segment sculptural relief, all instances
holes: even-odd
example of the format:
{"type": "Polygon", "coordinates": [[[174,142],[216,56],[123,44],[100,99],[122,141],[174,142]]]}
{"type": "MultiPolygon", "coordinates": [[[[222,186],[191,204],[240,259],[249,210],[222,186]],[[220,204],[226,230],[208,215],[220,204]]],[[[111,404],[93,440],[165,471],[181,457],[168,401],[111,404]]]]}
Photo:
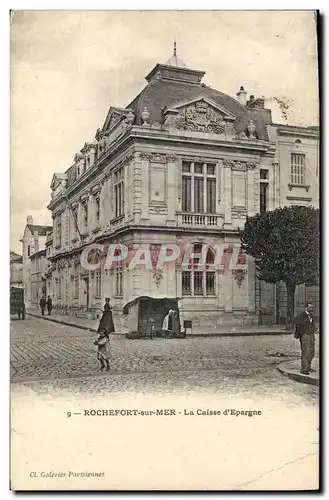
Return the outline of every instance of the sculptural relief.
{"type": "Polygon", "coordinates": [[[180,109],[176,119],[176,128],[191,131],[199,131],[218,134],[231,134],[235,133],[234,127],[233,123],[225,122],[224,115],[204,101],[200,100],[182,109],[180,109]]]}

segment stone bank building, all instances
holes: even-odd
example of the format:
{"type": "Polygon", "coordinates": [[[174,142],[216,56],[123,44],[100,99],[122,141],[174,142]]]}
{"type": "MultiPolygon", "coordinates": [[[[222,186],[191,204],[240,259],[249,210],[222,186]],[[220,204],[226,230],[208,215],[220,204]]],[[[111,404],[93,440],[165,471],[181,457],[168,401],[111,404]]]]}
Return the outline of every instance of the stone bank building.
{"type": "Polygon", "coordinates": [[[102,127],[96,131],[95,139],[85,143],[75,155],[73,164],[64,172],[53,173],[51,200],[48,207],[53,216],[52,254],[48,277],[51,282],[54,307],[79,316],[100,313],[106,295],[111,297],[117,331],[136,331],[144,320],[138,311],[143,296],[158,300],[159,308],[149,305],[144,307],[145,315],[154,315],[159,327],[167,310],[162,298],[178,304],[181,321],[191,321],[193,326],[252,325],[260,322],[273,323],[277,320],[284,302],[285,290],[257,281],[253,259],[247,256],[245,269],[215,270],[213,252],[209,249],[203,271],[197,270],[192,263],[186,270],[179,259],[167,266],[165,272],[140,266],[130,270],[126,261],[112,269],[104,269],[104,259],[98,270],[88,272],[80,263],[81,251],[93,242],[105,245],[121,243],[134,250],[148,244],[155,250],[162,244],[177,245],[199,252],[202,245],[239,245],[238,228],[244,226],[245,217],[286,204],[317,204],[317,130],[273,125],[270,110],[265,108],[265,99],[249,96],[242,86],[235,99],[202,83],[205,71],[190,69],[177,56],[176,49],[167,64],[156,64],[146,77],[147,84],[137,97],[124,108],[110,107],[102,127]]]}

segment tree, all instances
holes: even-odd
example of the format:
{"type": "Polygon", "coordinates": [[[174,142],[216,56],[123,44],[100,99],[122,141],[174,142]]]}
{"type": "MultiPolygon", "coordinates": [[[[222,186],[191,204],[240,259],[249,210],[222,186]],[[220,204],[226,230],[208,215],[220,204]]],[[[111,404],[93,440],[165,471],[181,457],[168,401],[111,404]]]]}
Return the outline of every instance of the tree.
{"type": "Polygon", "coordinates": [[[276,209],[265,214],[248,217],[245,223],[244,230],[239,231],[242,248],[247,254],[255,258],[257,272],[259,279],[269,283],[285,282],[287,291],[287,322],[291,326],[293,322],[295,291],[297,284],[312,284],[317,281],[319,273],[319,210],[309,206],[291,206],[276,209]]]}

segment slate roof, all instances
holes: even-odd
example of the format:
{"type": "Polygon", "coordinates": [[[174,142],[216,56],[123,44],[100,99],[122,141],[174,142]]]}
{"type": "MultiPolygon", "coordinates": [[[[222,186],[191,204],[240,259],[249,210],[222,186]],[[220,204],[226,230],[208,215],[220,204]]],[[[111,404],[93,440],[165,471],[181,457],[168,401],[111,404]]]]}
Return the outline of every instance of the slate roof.
{"type": "Polygon", "coordinates": [[[76,169],[75,165],[73,165],[65,172],[67,175],[67,185],[70,186],[77,178],[76,169]]]}
{"type": "Polygon", "coordinates": [[[41,249],[43,250],[40,250],[30,255],[30,259],[33,259],[39,256],[46,256],[46,249],[41,249]]]}
{"type": "Polygon", "coordinates": [[[141,114],[146,106],[150,114],[150,122],[163,123],[163,108],[168,107],[183,101],[190,100],[202,94],[210,98],[216,103],[231,112],[236,116],[235,126],[237,133],[244,132],[248,124],[251,116],[255,124],[258,137],[263,140],[268,140],[266,128],[266,124],[271,122],[270,117],[270,113],[265,110],[249,110],[243,106],[234,98],[215,89],[208,87],[201,83],[190,83],[181,81],[159,80],[151,81],[131,103],[127,106],[133,110],[136,116],[136,125],[142,125],[141,114]]]}
{"type": "Polygon", "coordinates": [[[32,234],[34,234],[35,231],[37,231],[39,236],[44,236],[48,233],[47,232],[54,230],[52,226],[34,225],[28,224],[27,226],[32,234]]]}
{"type": "Polygon", "coordinates": [[[13,251],[10,251],[10,262],[13,262],[22,263],[22,256],[13,251]]]}

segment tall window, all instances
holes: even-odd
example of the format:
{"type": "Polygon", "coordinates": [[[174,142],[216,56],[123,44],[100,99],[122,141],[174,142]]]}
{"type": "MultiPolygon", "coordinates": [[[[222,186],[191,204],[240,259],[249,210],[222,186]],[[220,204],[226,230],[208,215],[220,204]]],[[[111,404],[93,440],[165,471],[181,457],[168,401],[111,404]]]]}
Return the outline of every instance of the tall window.
{"type": "Polygon", "coordinates": [[[305,184],[305,155],[303,154],[292,153],[291,156],[291,183],[294,184],[301,185],[305,184]]]}
{"type": "Polygon", "coordinates": [[[261,182],[260,185],[260,214],[262,214],[266,212],[267,211],[268,187],[268,183],[261,182]]]}
{"type": "Polygon", "coordinates": [[[62,238],[62,231],[61,216],[58,216],[57,222],[56,225],[56,246],[61,246],[62,238]]]}
{"type": "Polygon", "coordinates": [[[72,239],[76,238],[78,233],[77,231],[78,223],[78,209],[77,207],[73,209],[72,210],[72,239]]]}
{"type": "Polygon", "coordinates": [[[115,269],[116,283],[116,296],[123,296],[123,269],[122,267],[118,267],[115,269]]]}
{"type": "Polygon", "coordinates": [[[56,293],[57,299],[60,299],[61,297],[61,278],[59,277],[60,278],[56,278],[56,293]]]}
{"type": "Polygon", "coordinates": [[[27,251],[29,257],[31,253],[31,247],[32,246],[28,245],[28,250],[27,251]]]}
{"type": "Polygon", "coordinates": [[[99,197],[96,197],[95,200],[95,215],[96,225],[98,225],[100,220],[100,201],[99,197]]]}
{"type": "Polygon", "coordinates": [[[205,261],[205,265],[200,270],[198,263],[202,263],[202,245],[195,244],[193,248],[193,254],[197,254],[194,258],[190,259],[187,270],[182,271],[182,295],[204,296],[207,295],[215,295],[215,281],[214,258],[212,251],[208,248],[205,261]]]}
{"type": "Polygon", "coordinates": [[[216,212],[216,166],[213,164],[209,164],[198,162],[187,162],[183,161],[182,168],[182,209],[184,212],[201,213],[207,213],[211,214],[216,212]]]}
{"type": "Polygon", "coordinates": [[[83,228],[83,233],[86,233],[88,230],[88,203],[87,201],[83,203],[82,207],[82,211],[83,217],[82,216],[83,228]]]}
{"type": "Polygon", "coordinates": [[[114,187],[115,207],[115,216],[116,218],[124,215],[124,169],[123,167],[119,169],[114,173],[114,187]]]}
{"type": "Polygon", "coordinates": [[[101,274],[100,270],[96,270],[94,274],[94,297],[97,298],[101,297],[101,274]]]}
{"type": "Polygon", "coordinates": [[[77,299],[79,298],[79,275],[76,270],[76,273],[74,277],[74,298],[77,299]]]}

